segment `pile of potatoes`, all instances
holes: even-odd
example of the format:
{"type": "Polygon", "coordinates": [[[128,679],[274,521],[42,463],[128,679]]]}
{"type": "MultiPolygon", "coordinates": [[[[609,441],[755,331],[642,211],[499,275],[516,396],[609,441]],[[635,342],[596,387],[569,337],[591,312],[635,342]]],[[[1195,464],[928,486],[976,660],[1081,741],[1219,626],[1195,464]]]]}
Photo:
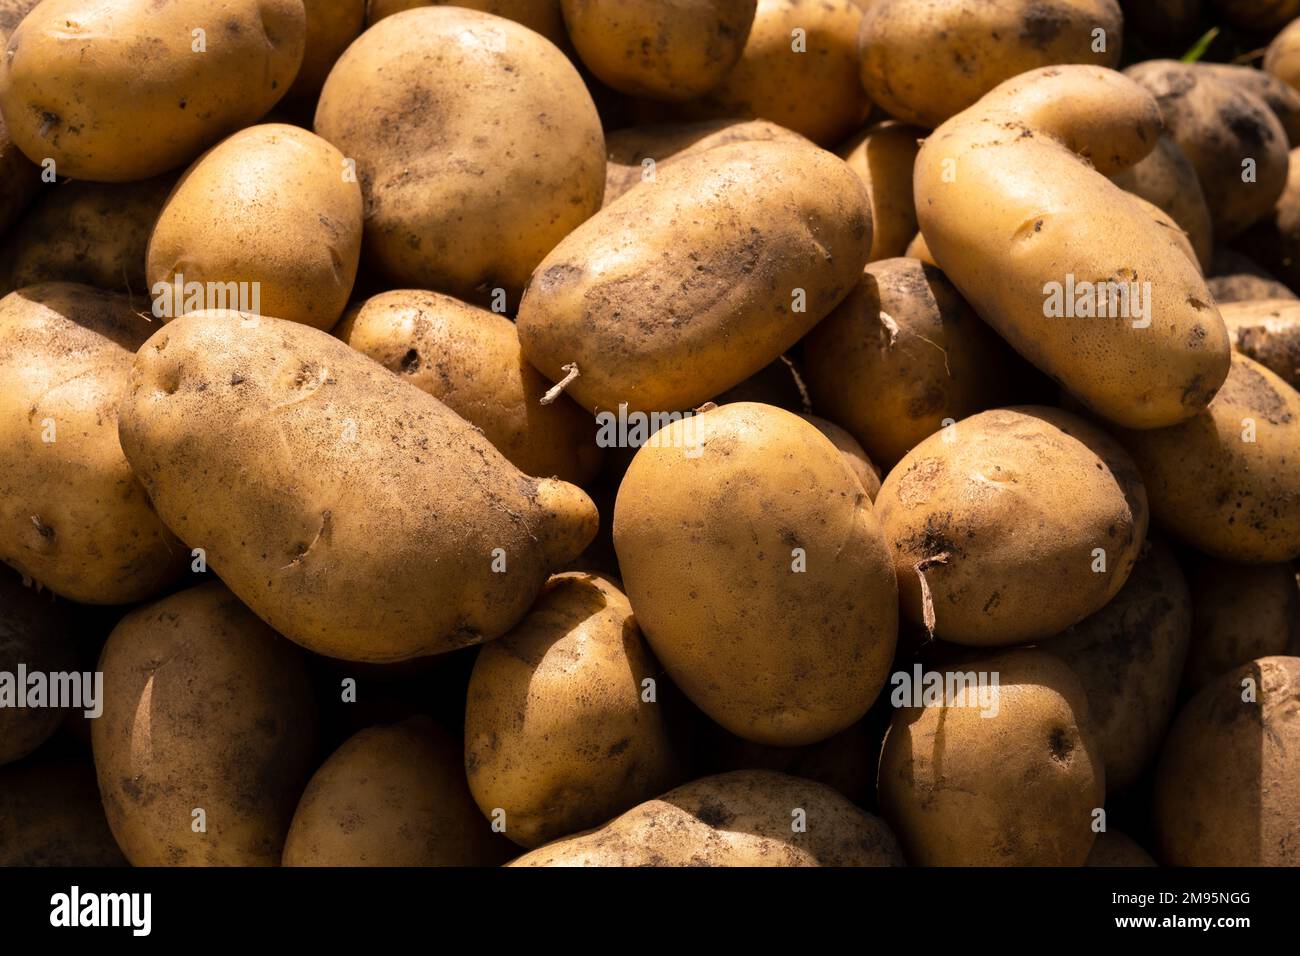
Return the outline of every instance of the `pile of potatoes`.
{"type": "Polygon", "coordinates": [[[1300,2],[1056,0],[136,0],[0,0],[0,702],[0,864],[17,865],[561,866],[1300,865],[1300,155],[1300,2]],[[102,674],[101,707],[15,705],[18,672],[102,674]],[[927,677],[976,680],[964,693],[923,693],[927,677]]]}

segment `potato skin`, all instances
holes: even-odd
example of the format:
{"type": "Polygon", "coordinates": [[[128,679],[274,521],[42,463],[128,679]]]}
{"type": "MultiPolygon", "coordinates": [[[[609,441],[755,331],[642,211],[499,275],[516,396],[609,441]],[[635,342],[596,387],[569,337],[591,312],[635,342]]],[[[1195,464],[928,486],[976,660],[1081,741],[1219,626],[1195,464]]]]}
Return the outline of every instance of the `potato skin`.
{"type": "Polygon", "coordinates": [[[125,297],[70,283],[48,283],[21,289],[0,300],[0,519],[0,558],[26,576],[71,600],[100,604],[128,603],[151,597],[177,577],[185,552],[159,518],[124,457],[117,434],[118,401],[127,382],[135,349],[149,337],[154,327],[125,297]]]}
{"type": "Polygon", "coordinates": [[[555,244],[600,208],[604,179],[604,140],[595,106],[574,66],[550,42],[513,21],[456,7],[426,7],[384,18],[352,44],[337,62],[323,88],[315,119],[315,131],[355,160],[365,200],[365,247],[371,262],[393,282],[446,292],[466,300],[485,301],[496,287],[505,289],[512,308],[534,267],[555,244]]]}
{"type": "Polygon", "coordinates": [[[292,640],[328,656],[360,661],[395,661],[451,650],[500,636],[521,618],[553,569],[577,556],[594,535],[598,518],[590,499],[573,485],[522,475],[473,427],[436,400],[326,333],[285,320],[212,311],[192,313],[170,322],[141,347],[124,395],[119,424],[123,450],[166,523],[193,547],[206,548],[207,564],[261,617],[292,640]],[[504,550],[505,573],[494,573],[495,548],[504,550]]]}
{"type": "Polygon", "coordinates": [[[920,141],[926,133],[921,128],[888,120],[870,127],[841,146],[837,152],[862,180],[871,203],[873,226],[873,241],[868,261],[872,262],[904,255],[908,244],[918,230],[912,184],[912,173],[920,141]]]}
{"type": "Polygon", "coordinates": [[[462,7],[491,14],[517,22],[542,35],[562,49],[570,45],[561,7],[561,0],[458,0],[454,3],[450,0],[367,0],[367,27],[372,26],[381,19],[417,7],[446,5],[462,7]]]}
{"type": "Polygon", "coordinates": [[[1044,642],[1040,648],[1064,660],[1076,674],[1088,697],[1089,710],[1105,766],[1107,793],[1121,793],[1130,787],[1156,755],[1174,711],[1192,626],[1191,599],[1187,582],[1171,550],[1164,544],[1150,539],[1123,588],[1106,606],[1076,625],[1044,642]]]}
{"type": "Polygon", "coordinates": [[[1116,0],[993,0],[974,5],[958,0],[874,0],[864,13],[860,35],[861,78],[870,98],[894,117],[929,129],[967,108],[1001,82],[1031,70],[1056,64],[1077,63],[1113,68],[1120,62],[1123,18],[1116,0]],[[1093,30],[1105,31],[1105,51],[1095,52],[1093,30]]]}
{"type": "Polygon", "coordinates": [[[1168,736],[1156,775],[1153,814],[1161,863],[1172,866],[1300,866],[1300,804],[1294,799],[1300,788],[1300,711],[1294,705],[1300,689],[1300,657],[1272,656],[1258,659],[1219,676],[1200,690],[1182,710],[1168,736]],[[1254,700],[1244,701],[1249,680],[1254,700]]]}
{"type": "Polygon", "coordinates": [[[515,859],[508,866],[707,866],[711,867],[798,866],[903,866],[895,837],[879,819],[855,807],[836,791],[819,783],[768,771],[744,770],[699,779],[634,808],[597,829],[559,840],[515,859]],[[793,832],[794,810],[805,810],[807,832],[793,832]]]}
{"type": "Polygon", "coordinates": [[[1220,309],[1237,351],[1267,367],[1294,388],[1300,388],[1300,300],[1263,300],[1224,304],[1220,309]]]}
{"type": "Polygon", "coordinates": [[[480,815],[465,784],[461,746],[428,717],[414,717],[393,725],[376,726],[358,732],[341,745],[313,775],[298,804],[286,837],[282,860],[284,866],[495,866],[509,858],[509,844],[492,833],[491,823],[480,815]]]}
{"type": "Polygon", "coordinates": [[[1067,664],[1039,650],[1017,649],[963,661],[955,670],[998,674],[997,715],[986,718],[978,706],[938,705],[898,709],[883,744],[879,778],[880,812],[897,834],[910,864],[922,866],[1076,866],[1084,863],[1093,844],[1092,813],[1105,802],[1104,767],[1089,718],[1087,696],[1067,664]]]}
{"type": "Polygon", "coordinates": [[[920,624],[933,613],[933,634],[947,641],[972,646],[1002,646],[1051,636],[1104,607],[1124,585],[1145,541],[1148,519],[1146,494],[1134,463],[1114,440],[1083,420],[1056,408],[1025,406],[984,412],[963,420],[920,442],[885,478],[875,506],[893,558],[905,617],[920,624]],[[1098,548],[1105,551],[1105,571],[1093,571],[1098,548]],[[932,613],[925,609],[922,575],[932,598],[932,613]]]}
{"type": "Polygon", "coordinates": [[[1300,656],[1300,590],[1297,586],[1296,573],[1290,564],[1241,565],[1228,562],[1208,560],[1195,570],[1192,602],[1193,630],[1183,682],[1188,690],[1197,691],[1220,675],[1256,659],[1277,655],[1300,656]]]}
{"type": "Polygon", "coordinates": [[[1268,44],[1262,64],[1263,70],[1276,77],[1295,89],[1300,90],[1300,20],[1289,23],[1268,44]]]}
{"type": "Polygon", "coordinates": [[[547,406],[539,402],[551,386],[523,357],[516,328],[508,318],[438,293],[415,290],[395,290],[374,296],[350,310],[334,333],[343,341],[436,398],[477,427],[500,452],[525,474],[583,484],[593,480],[602,459],[594,440],[596,427],[591,417],[564,395],[547,406]]]}
{"type": "Polygon", "coordinates": [[[15,142],[34,163],[52,157],[60,176],[108,182],[123,182],[151,177],[184,164],[217,139],[262,117],[288,90],[303,58],[306,22],[302,0],[175,0],[144,12],[134,0],[45,0],[20,23],[9,39],[0,70],[0,104],[15,142]],[[205,52],[195,53],[193,29],[205,29],[205,52]]]}
{"type": "Polygon", "coordinates": [[[41,184],[39,169],[24,155],[14,142],[2,116],[0,116],[0,234],[4,233],[17,221],[39,191],[41,184]]]}
{"type": "Polygon", "coordinates": [[[604,822],[677,783],[678,768],[661,702],[643,700],[643,681],[660,677],[660,669],[639,631],[629,603],[614,581],[604,576],[579,572],[554,576],[526,618],[513,631],[485,646],[477,657],[469,685],[465,716],[465,767],[475,802],[489,820],[498,808],[505,811],[505,836],[529,849],[604,822]]]}
{"type": "MultiPolygon", "coordinates": [[[[0,672],[17,676],[19,664],[25,665],[28,673],[37,672],[48,674],[76,670],[77,658],[72,637],[73,622],[67,604],[56,603],[52,595],[41,595],[33,588],[25,586],[18,575],[4,569],[0,571],[0,672]]],[[[66,711],[52,707],[28,707],[0,706],[0,765],[8,764],[27,756],[56,732],[66,716],[66,711]]]]}
{"type": "Polygon", "coordinates": [[[1158,865],[1148,852],[1129,837],[1119,831],[1108,830],[1098,834],[1084,865],[1091,867],[1129,868],[1134,867],[1154,867],[1158,865]]]}
{"type": "Polygon", "coordinates": [[[123,867],[127,862],[114,839],[104,814],[93,766],[89,759],[42,753],[0,768],[0,867],[123,867]]]}
{"type": "Polygon", "coordinates": [[[1229,377],[1207,409],[1184,424],[1157,430],[1116,432],[1141,470],[1155,520],[1198,550],[1221,559],[1250,563],[1280,562],[1300,556],[1300,473],[1294,466],[1300,458],[1300,395],[1270,370],[1238,352],[1233,354],[1229,377]],[[1242,440],[1251,422],[1255,430],[1255,441],[1242,440]]]}
{"type": "Polygon", "coordinates": [[[1249,66],[1219,63],[1200,62],[1196,64],[1196,69],[1252,94],[1265,103],[1278,119],[1285,132],[1289,146],[1300,146],[1300,93],[1283,81],[1264,70],[1249,66]]]}
{"type": "Polygon", "coordinates": [[[103,715],[92,723],[92,739],[99,784],[110,825],[127,858],[136,866],[219,865],[277,865],[294,807],[311,770],[317,717],[302,653],[259,620],[217,581],[186,590],[127,614],[109,636],[98,665],[104,676],[105,698],[103,715]],[[192,810],[205,810],[207,832],[194,832],[192,810]]]}
{"type": "Polygon", "coordinates": [[[756,0],[695,0],[691,2],[666,4],[659,0],[562,0],[562,9],[569,36],[579,56],[596,77],[614,89],[630,95],[680,102],[706,93],[721,83],[740,57],[755,15],[756,0]]]}
{"type": "MultiPolygon", "coordinates": [[[[259,313],[328,330],[337,322],[348,301],[358,267],[362,234],[362,203],[360,185],[344,178],[345,157],[328,142],[303,129],[282,124],[265,124],[243,129],[204,154],[181,178],[166,201],[149,240],[145,270],[158,314],[159,285],[170,286],[182,275],[184,283],[242,283],[259,290],[259,313]]],[[[172,309],[158,315],[166,321],[183,312],[183,302],[172,302],[172,309]]]]}
{"type": "Polygon", "coordinates": [[[669,412],[694,407],[752,375],[790,347],[849,292],[868,256],[872,234],[870,206],[861,183],[840,159],[813,146],[773,142],[749,142],[720,147],[685,158],[658,172],[655,181],[640,184],[565,238],[538,267],[521,303],[517,324],[526,357],[550,379],[559,382],[571,362],[581,370],[566,392],[587,409],[615,411],[621,402],[633,410],[669,412]],[[804,312],[795,311],[796,289],[804,290],[804,312]]]}
{"type": "Polygon", "coordinates": [[[862,447],[850,433],[836,424],[824,418],[809,414],[800,414],[799,417],[816,427],[836,447],[845,463],[853,473],[873,502],[879,491],[880,485],[879,471],[871,461],[862,447]]]}
{"type": "Polygon", "coordinates": [[[1139,162],[1113,176],[1112,180],[1123,189],[1150,202],[1172,218],[1188,237],[1202,271],[1209,269],[1213,252],[1213,228],[1209,208],[1195,168],[1172,138],[1162,134],[1151,152],[1139,162]]]}
{"type": "Polygon", "coordinates": [[[887,551],[869,497],[830,441],[795,415],[769,406],[739,402],[664,427],[660,441],[640,448],[620,485],[614,513],[614,543],[628,596],[647,641],[678,687],[708,716],[736,735],[758,743],[786,746],[814,743],[848,727],[865,713],[886,679],[897,636],[897,596],[887,551]],[[814,628],[809,627],[808,608],[819,607],[814,628]]]}
{"type": "Polygon", "coordinates": [[[305,12],[305,39],[303,60],[286,98],[292,100],[300,100],[318,94],[330,70],[346,48],[364,30],[368,0],[304,0],[305,12]]]}

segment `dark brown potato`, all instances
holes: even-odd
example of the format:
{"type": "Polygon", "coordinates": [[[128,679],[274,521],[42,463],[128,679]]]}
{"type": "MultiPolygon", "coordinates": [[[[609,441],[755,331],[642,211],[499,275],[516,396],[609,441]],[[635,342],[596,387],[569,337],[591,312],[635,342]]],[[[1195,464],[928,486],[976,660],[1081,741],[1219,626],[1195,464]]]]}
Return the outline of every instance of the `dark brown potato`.
{"type": "Polygon", "coordinates": [[[93,767],[87,758],[38,755],[0,769],[0,866],[59,867],[114,867],[128,865],[113,837],[101,804],[93,767]]]}
{"type": "MultiPolygon", "coordinates": [[[[49,592],[41,593],[34,587],[24,586],[20,576],[6,568],[0,568],[0,673],[17,676],[19,665],[24,665],[28,674],[38,672],[47,675],[75,670],[76,657],[70,631],[72,622],[68,604],[59,601],[49,592]]],[[[0,706],[0,766],[26,757],[57,730],[65,717],[65,711],[54,707],[0,706]]]]}
{"type": "Polygon", "coordinates": [[[1240,565],[1222,561],[1207,560],[1192,574],[1192,603],[1193,629],[1183,681],[1187,690],[1196,691],[1219,675],[1255,659],[1279,655],[1300,656],[1300,594],[1294,568],[1289,564],[1240,565]]]}

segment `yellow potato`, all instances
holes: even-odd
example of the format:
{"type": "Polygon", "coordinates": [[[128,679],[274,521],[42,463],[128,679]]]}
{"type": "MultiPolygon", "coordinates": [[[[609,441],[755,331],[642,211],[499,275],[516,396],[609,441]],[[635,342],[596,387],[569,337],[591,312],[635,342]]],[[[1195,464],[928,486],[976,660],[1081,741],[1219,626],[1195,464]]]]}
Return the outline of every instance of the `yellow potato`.
{"type": "Polygon", "coordinates": [[[1212,254],[1213,232],[1209,208],[1195,169],[1174,140],[1167,135],[1162,135],[1151,152],[1139,162],[1113,176],[1112,180],[1123,189],[1153,204],[1169,216],[1186,235],[1194,251],[1199,266],[1204,270],[1209,268],[1212,254]]]}
{"type": "Polygon", "coordinates": [[[304,53],[302,64],[287,95],[290,100],[310,97],[318,94],[330,70],[346,48],[364,30],[368,0],[304,0],[306,19],[304,53]]]}
{"type": "Polygon", "coordinates": [[[0,117],[0,234],[10,228],[18,219],[37,194],[42,184],[38,168],[29,160],[15,144],[2,117],[0,117]]]}
{"type": "Polygon", "coordinates": [[[862,180],[871,202],[873,226],[873,242],[869,258],[871,262],[903,255],[917,230],[917,221],[913,197],[912,174],[920,139],[924,138],[925,131],[917,127],[890,121],[871,127],[841,147],[838,153],[862,180]]]}
{"type": "Polygon", "coordinates": [[[1262,69],[1283,81],[1293,88],[1300,90],[1300,18],[1281,29],[1268,46],[1262,64],[1262,69]]]}
{"type": "Polygon", "coordinates": [[[1268,368],[1294,388],[1300,387],[1300,301],[1274,299],[1225,304],[1220,309],[1236,350],[1268,368]]]}
{"type": "Polygon", "coordinates": [[[1258,658],[1279,655],[1300,656],[1300,590],[1297,586],[1296,573],[1290,564],[1239,565],[1228,562],[1211,560],[1203,563],[1194,573],[1191,603],[1193,626],[1190,646],[1183,678],[1185,687],[1195,692],[1222,674],[1258,658]]]}
{"type": "Polygon", "coordinates": [[[880,475],[862,447],[850,433],[829,420],[809,414],[799,414],[801,418],[813,425],[840,451],[842,458],[869,496],[873,502],[880,489],[880,475]]]}
{"type": "Polygon", "coordinates": [[[445,5],[461,7],[493,14],[517,22],[542,35],[561,48],[568,47],[569,41],[562,11],[561,0],[458,0],[454,3],[450,0],[367,0],[367,28],[382,19],[402,11],[420,7],[445,5]]]}

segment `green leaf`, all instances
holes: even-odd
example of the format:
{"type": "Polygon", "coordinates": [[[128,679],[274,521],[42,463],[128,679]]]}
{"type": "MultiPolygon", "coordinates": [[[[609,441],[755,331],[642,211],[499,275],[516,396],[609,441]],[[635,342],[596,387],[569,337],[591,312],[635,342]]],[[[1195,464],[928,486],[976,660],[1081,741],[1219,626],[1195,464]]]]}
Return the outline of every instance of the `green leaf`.
{"type": "Polygon", "coordinates": [[[1209,47],[1218,36],[1220,32],[1220,28],[1216,26],[1207,31],[1181,58],[1181,62],[1188,63],[1198,62],[1204,55],[1209,47]]]}

